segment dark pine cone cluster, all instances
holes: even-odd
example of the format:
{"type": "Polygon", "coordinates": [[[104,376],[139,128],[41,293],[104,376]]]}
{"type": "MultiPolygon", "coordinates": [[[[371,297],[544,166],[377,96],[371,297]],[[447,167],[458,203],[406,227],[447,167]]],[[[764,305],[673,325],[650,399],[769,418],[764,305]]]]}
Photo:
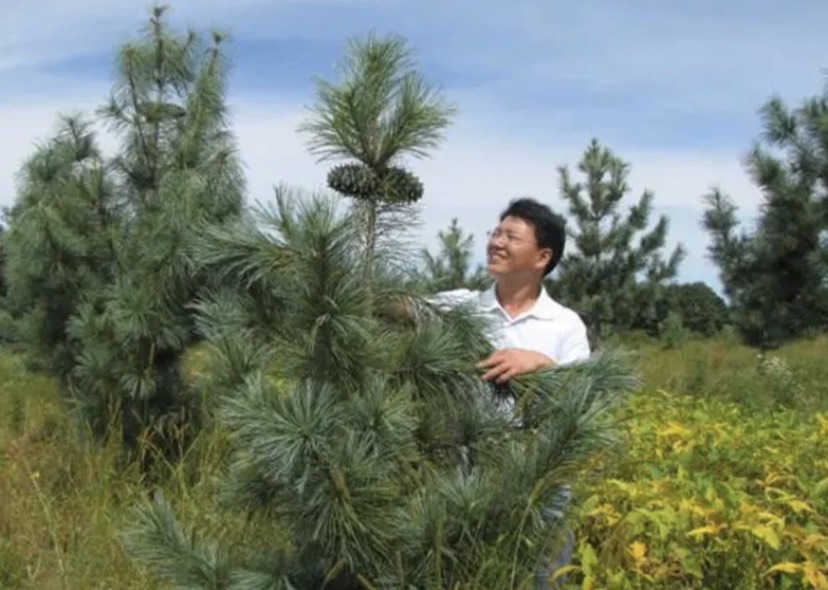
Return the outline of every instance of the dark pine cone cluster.
{"type": "Polygon", "coordinates": [[[377,173],[363,164],[343,164],[332,169],[328,174],[327,181],[330,188],[342,194],[355,198],[367,200],[376,199],[392,203],[412,203],[417,201],[423,196],[423,186],[419,179],[411,173],[399,167],[388,167],[377,173]]]}

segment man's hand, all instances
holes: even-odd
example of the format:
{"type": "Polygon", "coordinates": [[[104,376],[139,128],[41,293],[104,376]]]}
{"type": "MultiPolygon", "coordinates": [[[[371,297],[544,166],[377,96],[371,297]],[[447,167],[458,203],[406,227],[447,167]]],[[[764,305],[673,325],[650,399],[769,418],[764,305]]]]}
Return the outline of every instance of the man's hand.
{"type": "Polygon", "coordinates": [[[536,371],[543,368],[552,367],[556,364],[552,359],[538,352],[521,349],[512,348],[497,351],[476,365],[480,368],[488,369],[482,378],[488,381],[493,379],[502,384],[517,376],[536,371]]]}

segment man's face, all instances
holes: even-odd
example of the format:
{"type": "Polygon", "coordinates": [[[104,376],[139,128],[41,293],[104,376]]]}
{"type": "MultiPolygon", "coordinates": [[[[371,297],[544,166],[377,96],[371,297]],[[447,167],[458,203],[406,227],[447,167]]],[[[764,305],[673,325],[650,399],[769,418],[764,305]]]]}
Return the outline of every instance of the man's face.
{"type": "Polygon", "coordinates": [[[496,278],[515,275],[536,275],[541,276],[551,256],[551,251],[547,249],[540,249],[537,243],[533,226],[522,219],[516,217],[506,216],[490,234],[487,246],[487,267],[490,274],[496,278]]]}

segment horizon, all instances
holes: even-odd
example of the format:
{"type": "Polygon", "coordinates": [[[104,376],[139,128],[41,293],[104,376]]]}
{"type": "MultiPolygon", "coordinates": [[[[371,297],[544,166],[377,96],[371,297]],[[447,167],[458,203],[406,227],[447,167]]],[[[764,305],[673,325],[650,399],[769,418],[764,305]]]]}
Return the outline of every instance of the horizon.
{"type": "MultiPolygon", "coordinates": [[[[793,106],[823,89],[821,26],[828,4],[802,0],[797,12],[740,2],[724,6],[705,0],[686,7],[639,0],[623,7],[600,5],[591,0],[577,6],[533,0],[519,0],[507,9],[492,2],[459,0],[447,6],[424,0],[413,6],[369,0],[192,1],[169,3],[169,22],[178,32],[186,25],[206,34],[214,24],[231,34],[226,50],[232,61],[227,97],[233,130],[248,180],[247,202],[268,201],[275,185],[323,192],[329,163],[317,164],[296,129],[313,99],[313,77],[331,78],[349,38],[372,32],[404,36],[423,73],[459,111],[440,148],[430,158],[408,164],[425,184],[419,242],[434,251],[438,234],[454,219],[475,238],[475,264],[484,262],[485,234],[511,198],[531,195],[571,219],[558,195],[558,166],[574,167],[593,136],[630,164],[630,191],[621,208],[635,203],[645,189],[655,192],[651,227],[663,213],[671,220],[665,255],[681,242],[687,251],[676,281],[706,283],[722,295],[718,269],[707,259],[707,237],[700,226],[704,194],[717,185],[734,199],[748,230],[762,199],[743,166],[742,158],[761,133],[760,107],[775,94],[793,106]]],[[[0,122],[7,138],[0,149],[0,207],[13,204],[15,176],[22,162],[54,128],[58,115],[79,111],[89,114],[108,97],[117,45],[136,37],[149,16],[149,7],[121,1],[99,6],[88,0],[46,0],[37,14],[16,5],[1,25],[0,122]]]]}

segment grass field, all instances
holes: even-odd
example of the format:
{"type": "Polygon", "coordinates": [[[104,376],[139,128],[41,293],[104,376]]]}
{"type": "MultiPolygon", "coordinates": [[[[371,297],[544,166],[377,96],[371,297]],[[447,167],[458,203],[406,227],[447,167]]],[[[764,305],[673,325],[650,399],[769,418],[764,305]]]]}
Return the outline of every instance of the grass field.
{"type": "MultiPolygon", "coordinates": [[[[671,349],[641,340],[637,345],[645,386],[622,411],[622,454],[599,458],[600,476],[579,489],[576,519],[578,547],[570,578],[574,588],[828,588],[828,338],[796,343],[765,357],[729,341],[687,342],[671,349]]],[[[120,464],[117,444],[90,448],[61,409],[54,384],[47,378],[27,372],[17,355],[0,355],[0,588],[53,589],[148,589],[165,587],[133,564],[120,548],[119,533],[129,527],[133,504],[147,492],[134,471],[120,464]]],[[[216,480],[223,467],[227,445],[220,430],[208,429],[182,464],[163,468],[157,477],[184,522],[211,536],[243,540],[256,536],[245,523],[222,512],[217,504],[216,480]]]]}

